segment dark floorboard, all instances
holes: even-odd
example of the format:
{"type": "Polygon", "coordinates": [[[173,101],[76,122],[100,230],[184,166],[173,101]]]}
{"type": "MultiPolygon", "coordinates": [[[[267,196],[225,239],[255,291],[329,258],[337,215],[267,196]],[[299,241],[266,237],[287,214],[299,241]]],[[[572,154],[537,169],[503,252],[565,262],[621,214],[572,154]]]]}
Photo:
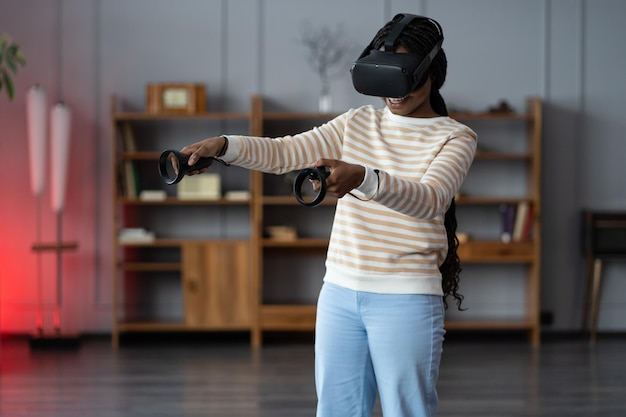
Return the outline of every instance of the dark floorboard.
{"type": "MultiPolygon", "coordinates": [[[[314,417],[313,345],[307,341],[296,343],[270,342],[260,350],[251,349],[245,340],[160,342],[156,341],[125,341],[118,352],[114,352],[106,338],[86,338],[76,350],[31,350],[26,339],[4,339],[0,345],[0,416],[72,417],[77,416],[125,416],[176,417],[197,416],[314,417]]],[[[439,383],[440,407],[439,417],[622,417],[626,416],[626,337],[601,338],[594,346],[577,337],[544,341],[539,349],[534,349],[523,339],[485,338],[450,339],[446,341],[439,383]]],[[[380,410],[376,408],[374,416],[380,416],[380,410]]]]}

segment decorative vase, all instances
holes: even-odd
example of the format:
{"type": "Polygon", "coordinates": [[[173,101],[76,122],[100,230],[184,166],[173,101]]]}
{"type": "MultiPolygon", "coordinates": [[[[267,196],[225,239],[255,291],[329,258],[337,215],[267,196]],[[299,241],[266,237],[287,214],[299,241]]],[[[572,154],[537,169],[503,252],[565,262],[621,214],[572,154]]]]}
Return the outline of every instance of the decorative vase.
{"type": "Polygon", "coordinates": [[[332,98],[330,92],[327,90],[322,90],[319,97],[318,106],[318,111],[321,113],[327,113],[331,112],[332,106],[332,98]]]}

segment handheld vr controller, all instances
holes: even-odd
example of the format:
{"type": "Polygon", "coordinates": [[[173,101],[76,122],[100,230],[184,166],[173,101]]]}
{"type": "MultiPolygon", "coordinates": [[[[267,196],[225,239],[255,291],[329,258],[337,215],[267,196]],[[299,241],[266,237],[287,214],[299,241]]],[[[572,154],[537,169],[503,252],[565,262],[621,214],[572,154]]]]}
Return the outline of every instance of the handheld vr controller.
{"type": "Polygon", "coordinates": [[[301,170],[298,174],[294,182],[293,189],[294,194],[298,202],[303,205],[309,207],[315,207],[322,203],[326,195],[327,188],[326,179],[330,174],[330,168],[321,166],[323,167],[308,168],[301,170]],[[320,185],[320,189],[311,199],[303,195],[303,190],[302,188],[305,180],[319,181],[320,185]]]}
{"type": "Polygon", "coordinates": [[[159,172],[161,177],[164,182],[170,185],[180,182],[189,171],[197,170],[211,166],[215,159],[212,157],[202,157],[192,166],[188,166],[189,156],[175,150],[164,150],[160,156],[159,161],[159,172]]]}

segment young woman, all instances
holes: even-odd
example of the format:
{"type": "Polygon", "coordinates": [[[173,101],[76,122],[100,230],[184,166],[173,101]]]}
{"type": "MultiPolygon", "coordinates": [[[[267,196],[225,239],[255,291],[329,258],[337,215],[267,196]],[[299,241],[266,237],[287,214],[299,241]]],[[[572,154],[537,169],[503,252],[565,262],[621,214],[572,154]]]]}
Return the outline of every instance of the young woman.
{"type": "MultiPolygon", "coordinates": [[[[323,125],[301,134],[276,138],[265,138],[232,135],[208,138],[183,148],[181,152],[190,155],[189,165],[193,165],[199,157],[216,156],[227,162],[250,169],[279,174],[314,166],[328,166],[327,193],[339,197],[330,239],[323,286],[318,299],[315,340],[318,417],[353,417],[370,415],[378,392],[384,416],[435,416],[438,403],[436,387],[444,337],[445,297],[452,294],[460,308],[462,296],[457,293],[460,267],[456,251],[454,199],[471,165],[476,150],[476,134],[469,128],[448,117],[445,103],[439,91],[445,80],[447,63],[443,50],[438,51],[424,77],[405,98],[384,98],[384,108],[365,106],[350,110],[323,125]]],[[[431,19],[419,18],[410,22],[402,31],[393,46],[395,52],[426,56],[443,37],[440,25],[431,19]]],[[[372,42],[372,49],[382,49],[386,38],[403,16],[399,15],[379,30],[372,42]]]]}

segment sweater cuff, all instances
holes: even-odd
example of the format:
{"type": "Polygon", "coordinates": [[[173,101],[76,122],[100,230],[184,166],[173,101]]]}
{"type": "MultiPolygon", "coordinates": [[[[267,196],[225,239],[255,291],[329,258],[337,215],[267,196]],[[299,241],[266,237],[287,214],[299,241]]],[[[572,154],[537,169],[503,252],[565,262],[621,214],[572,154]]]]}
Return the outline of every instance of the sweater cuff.
{"type": "Polygon", "coordinates": [[[371,199],[375,197],[378,192],[379,184],[379,175],[378,170],[366,166],[366,170],[363,182],[355,189],[364,195],[362,196],[367,199],[371,199]]]}
{"type": "Polygon", "coordinates": [[[240,152],[240,142],[238,137],[229,135],[221,135],[227,138],[228,142],[228,147],[224,155],[220,159],[227,163],[230,163],[236,159],[240,152]]]}

